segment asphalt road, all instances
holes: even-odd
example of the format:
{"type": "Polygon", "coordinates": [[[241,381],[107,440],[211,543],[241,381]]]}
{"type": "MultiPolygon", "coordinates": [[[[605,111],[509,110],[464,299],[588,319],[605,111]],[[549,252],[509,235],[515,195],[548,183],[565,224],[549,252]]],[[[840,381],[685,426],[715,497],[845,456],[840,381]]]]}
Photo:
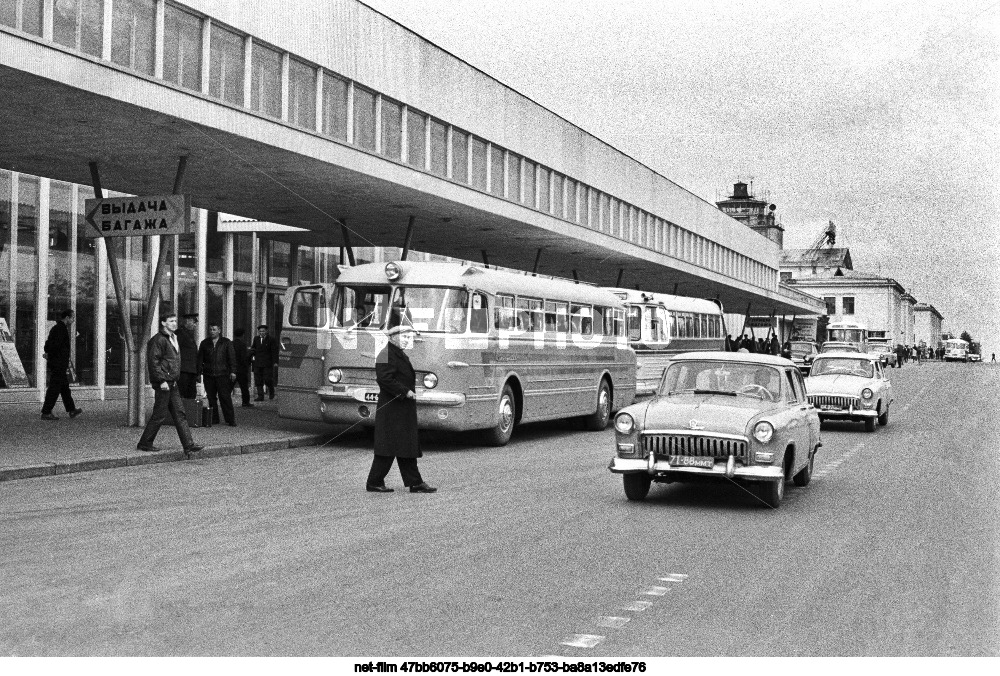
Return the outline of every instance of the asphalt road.
{"type": "Polygon", "coordinates": [[[1000,579],[996,394],[1000,385],[1000,367],[931,364],[890,371],[897,394],[889,425],[869,435],[859,425],[829,424],[809,487],[788,489],[781,509],[769,510],[736,486],[654,485],[644,504],[625,501],[620,478],[607,472],[614,434],[586,432],[569,423],[526,426],[505,449],[475,447],[474,436],[425,438],[424,477],[442,490],[432,495],[403,493],[396,469],[388,477],[396,493],[373,495],[362,490],[370,459],[366,436],[349,434],[330,446],[57,476],[4,483],[0,493],[0,655],[48,655],[657,656],[686,655],[1000,655],[1000,579]]]}

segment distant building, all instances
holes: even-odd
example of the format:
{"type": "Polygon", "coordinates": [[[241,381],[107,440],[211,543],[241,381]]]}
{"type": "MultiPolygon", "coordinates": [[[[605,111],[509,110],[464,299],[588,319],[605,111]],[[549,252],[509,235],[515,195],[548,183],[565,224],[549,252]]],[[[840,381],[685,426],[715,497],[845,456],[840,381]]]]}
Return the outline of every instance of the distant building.
{"type": "Polygon", "coordinates": [[[784,229],[776,220],[774,213],[776,206],[765,200],[758,199],[749,193],[747,183],[737,182],[734,186],[732,196],[715,204],[719,209],[736,220],[741,222],[783,248],[783,237],[784,229]]]}
{"type": "Polygon", "coordinates": [[[923,343],[932,347],[938,346],[942,332],[942,323],[944,318],[934,306],[926,303],[917,303],[914,307],[914,313],[915,339],[918,344],[923,343]]]}
{"type": "Polygon", "coordinates": [[[843,247],[839,248],[807,249],[793,249],[783,250],[780,255],[779,269],[781,281],[786,282],[791,279],[796,279],[814,277],[823,277],[830,278],[843,275],[848,272],[854,270],[849,248],[843,247]]]}

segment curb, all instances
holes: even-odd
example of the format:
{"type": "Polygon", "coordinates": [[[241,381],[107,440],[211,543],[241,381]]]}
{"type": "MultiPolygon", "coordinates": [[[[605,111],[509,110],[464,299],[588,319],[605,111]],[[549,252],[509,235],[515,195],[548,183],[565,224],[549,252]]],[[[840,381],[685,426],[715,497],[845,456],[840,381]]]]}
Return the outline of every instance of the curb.
{"type": "MultiPolygon", "coordinates": [[[[182,450],[174,450],[160,453],[131,453],[124,456],[104,458],[92,458],[62,462],[46,462],[20,467],[0,468],[0,482],[124,467],[129,467],[187,460],[182,450]]],[[[330,433],[324,434],[302,435],[283,439],[239,445],[223,445],[209,446],[191,459],[204,459],[299,448],[323,444],[331,438],[330,433]]]]}

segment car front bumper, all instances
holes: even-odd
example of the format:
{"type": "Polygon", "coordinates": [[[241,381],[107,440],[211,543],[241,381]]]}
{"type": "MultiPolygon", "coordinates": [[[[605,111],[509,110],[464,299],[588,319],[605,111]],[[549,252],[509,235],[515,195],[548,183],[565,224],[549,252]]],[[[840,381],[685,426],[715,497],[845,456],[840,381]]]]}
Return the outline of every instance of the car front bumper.
{"type": "Polygon", "coordinates": [[[818,414],[821,419],[856,419],[877,418],[879,414],[877,410],[859,409],[851,410],[819,410],[818,414]]]}
{"type": "Polygon", "coordinates": [[[712,469],[692,467],[673,467],[664,459],[656,460],[653,455],[643,459],[622,458],[616,455],[609,464],[608,468],[612,473],[625,474],[646,473],[656,476],[672,477],[678,480],[694,476],[741,479],[755,481],[774,481],[784,478],[783,468],[777,466],[748,466],[736,465],[731,456],[729,461],[722,462],[716,461],[712,469]]]}

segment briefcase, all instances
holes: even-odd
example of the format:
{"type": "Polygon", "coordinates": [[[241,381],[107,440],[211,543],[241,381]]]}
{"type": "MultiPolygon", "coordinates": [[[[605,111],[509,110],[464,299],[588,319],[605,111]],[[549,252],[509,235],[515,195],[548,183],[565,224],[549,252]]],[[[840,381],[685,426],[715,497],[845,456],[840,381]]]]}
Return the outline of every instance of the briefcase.
{"type": "Polygon", "coordinates": [[[185,414],[187,420],[188,426],[192,428],[201,427],[202,415],[202,403],[200,398],[182,398],[185,414]]]}

